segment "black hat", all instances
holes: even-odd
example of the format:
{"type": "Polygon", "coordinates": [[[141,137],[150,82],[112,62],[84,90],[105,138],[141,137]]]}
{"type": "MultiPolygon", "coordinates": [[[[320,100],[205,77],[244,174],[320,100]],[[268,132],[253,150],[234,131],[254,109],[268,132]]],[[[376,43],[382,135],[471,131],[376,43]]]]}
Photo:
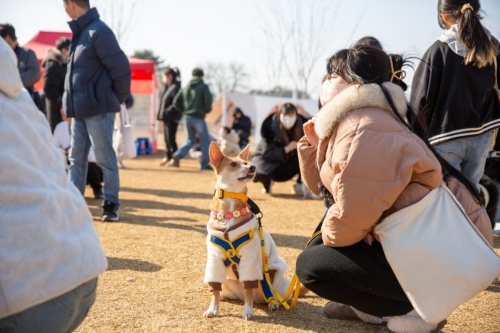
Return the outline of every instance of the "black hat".
{"type": "Polygon", "coordinates": [[[192,72],[192,76],[200,77],[204,76],[204,73],[202,69],[200,68],[194,68],[192,72]]]}
{"type": "Polygon", "coordinates": [[[4,24],[0,24],[0,35],[3,39],[4,38],[7,36],[9,36],[12,40],[16,41],[17,39],[15,32],[15,28],[10,24],[6,23],[4,24]]]}

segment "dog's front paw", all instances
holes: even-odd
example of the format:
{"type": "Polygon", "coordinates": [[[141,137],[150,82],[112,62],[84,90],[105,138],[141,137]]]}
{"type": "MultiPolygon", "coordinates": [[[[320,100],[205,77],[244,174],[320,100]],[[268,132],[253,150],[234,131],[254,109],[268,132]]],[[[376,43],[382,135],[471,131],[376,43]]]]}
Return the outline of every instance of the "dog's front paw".
{"type": "Polygon", "coordinates": [[[268,304],[268,308],[270,311],[274,311],[278,310],[280,306],[279,304],[269,303],[268,304]]]}
{"type": "Polygon", "coordinates": [[[204,312],[203,317],[206,318],[213,318],[217,316],[218,314],[218,308],[214,307],[209,307],[207,311],[204,312]]]}
{"type": "Polygon", "coordinates": [[[242,315],[242,318],[248,320],[253,320],[255,317],[254,312],[252,307],[246,304],[245,303],[244,308],[242,315]]]}

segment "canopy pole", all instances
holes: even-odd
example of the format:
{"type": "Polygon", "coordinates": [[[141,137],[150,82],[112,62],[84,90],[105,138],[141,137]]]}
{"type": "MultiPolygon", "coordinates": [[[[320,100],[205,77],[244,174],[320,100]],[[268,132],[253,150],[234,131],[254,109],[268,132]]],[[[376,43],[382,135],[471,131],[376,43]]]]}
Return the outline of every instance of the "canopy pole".
{"type": "Polygon", "coordinates": [[[227,109],[226,93],[226,89],[224,85],[222,92],[222,126],[227,126],[227,112],[226,107],[227,109]]]}

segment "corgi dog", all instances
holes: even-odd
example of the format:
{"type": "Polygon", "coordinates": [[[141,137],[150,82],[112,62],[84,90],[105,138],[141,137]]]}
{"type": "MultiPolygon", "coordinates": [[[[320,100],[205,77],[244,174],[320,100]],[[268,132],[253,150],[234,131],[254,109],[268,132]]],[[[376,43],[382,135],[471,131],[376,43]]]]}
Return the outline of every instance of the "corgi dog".
{"type": "MultiPolygon", "coordinates": [[[[216,195],[210,205],[211,212],[207,227],[207,260],[204,280],[212,294],[210,305],[204,313],[204,317],[209,318],[217,316],[219,312],[219,304],[221,299],[238,299],[244,301],[242,317],[248,320],[254,318],[253,303],[266,303],[259,283],[263,278],[263,268],[261,244],[258,227],[258,221],[247,202],[247,183],[253,179],[256,169],[248,160],[249,154],[249,147],[244,148],[236,157],[225,156],[217,144],[212,142],[209,149],[209,157],[215,173],[214,182],[216,195]]],[[[291,282],[284,275],[287,267],[286,263],[278,254],[277,248],[269,233],[263,230],[265,250],[268,257],[268,265],[274,290],[284,296],[291,282]]],[[[278,309],[279,305],[272,303],[268,303],[268,308],[273,311],[278,309]]]]}

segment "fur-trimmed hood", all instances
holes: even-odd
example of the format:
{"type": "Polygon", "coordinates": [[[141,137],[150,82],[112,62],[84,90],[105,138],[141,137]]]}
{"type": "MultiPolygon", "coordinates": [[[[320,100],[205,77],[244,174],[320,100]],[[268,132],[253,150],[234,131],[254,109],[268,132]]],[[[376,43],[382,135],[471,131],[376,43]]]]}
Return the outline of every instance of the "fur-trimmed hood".
{"type": "Polygon", "coordinates": [[[67,60],[58,49],[54,48],[49,48],[47,51],[47,55],[44,61],[44,64],[49,61],[53,61],[62,65],[66,65],[67,64],[67,60]]]}
{"type": "MultiPolygon", "coordinates": [[[[348,113],[354,110],[364,108],[378,108],[392,112],[391,108],[381,88],[378,84],[365,84],[363,85],[353,85],[343,91],[323,107],[315,117],[315,130],[319,138],[323,139],[330,136],[341,121],[346,117],[348,113]]],[[[387,82],[382,84],[392,97],[394,105],[403,118],[407,112],[407,102],[405,94],[401,87],[392,83],[387,82]]]]}

